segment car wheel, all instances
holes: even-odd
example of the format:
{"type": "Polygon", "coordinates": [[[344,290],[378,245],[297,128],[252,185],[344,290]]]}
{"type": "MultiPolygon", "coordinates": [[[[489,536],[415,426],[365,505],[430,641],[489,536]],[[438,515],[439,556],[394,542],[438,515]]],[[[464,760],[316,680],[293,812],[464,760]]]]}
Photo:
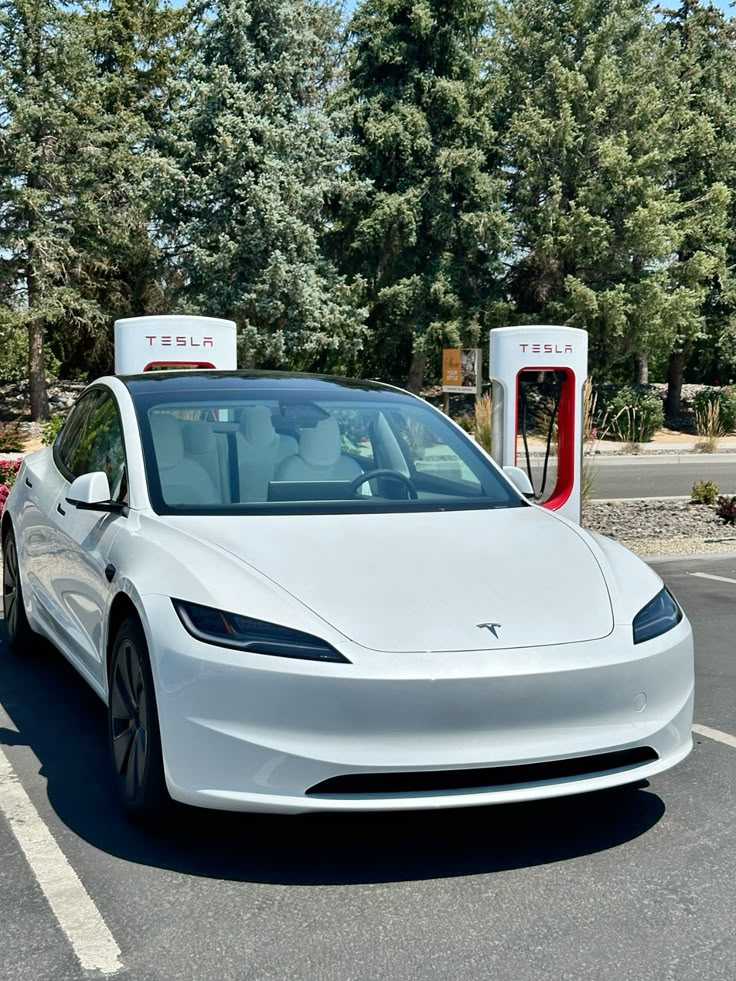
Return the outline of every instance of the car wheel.
{"type": "Polygon", "coordinates": [[[129,618],[122,623],[115,638],[110,665],[108,711],[108,729],[111,758],[118,797],[126,813],[137,821],[148,824],[154,823],[164,815],[171,802],[166,789],[157,709],[151,668],[147,645],[141,624],[136,618],[129,618]]]}
{"type": "Polygon", "coordinates": [[[35,635],[31,628],[26,615],[23,599],[17,549],[14,532],[9,528],[3,539],[3,609],[10,647],[17,653],[26,653],[35,635]]]}

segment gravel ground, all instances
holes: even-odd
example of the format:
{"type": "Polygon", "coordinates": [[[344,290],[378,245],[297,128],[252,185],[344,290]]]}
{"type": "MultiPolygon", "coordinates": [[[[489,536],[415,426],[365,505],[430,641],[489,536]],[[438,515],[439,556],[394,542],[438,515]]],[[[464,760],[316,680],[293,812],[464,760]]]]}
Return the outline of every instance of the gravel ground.
{"type": "Polygon", "coordinates": [[[648,556],[732,552],[736,552],[736,527],[724,524],[716,515],[713,508],[683,500],[632,500],[616,502],[590,502],[585,508],[583,523],[587,528],[600,532],[620,542],[639,554],[648,556]]]}

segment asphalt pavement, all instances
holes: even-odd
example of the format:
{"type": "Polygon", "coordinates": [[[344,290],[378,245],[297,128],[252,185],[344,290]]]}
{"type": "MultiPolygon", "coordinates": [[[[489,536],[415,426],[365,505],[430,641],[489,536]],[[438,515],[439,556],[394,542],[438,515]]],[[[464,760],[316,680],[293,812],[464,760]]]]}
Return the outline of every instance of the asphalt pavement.
{"type": "MultiPolygon", "coordinates": [[[[143,833],[123,820],[111,798],[105,750],[103,706],[61,656],[42,644],[21,658],[9,653],[0,623],[0,748],[14,771],[12,792],[26,795],[119,949],[120,969],[112,976],[129,981],[284,979],[330,981],[489,979],[498,981],[732,981],[736,974],[736,744],[736,674],[736,557],[660,561],[656,567],[678,595],[694,625],[697,649],[696,721],[718,737],[697,736],[693,754],[677,768],[637,787],[546,802],[435,813],[341,817],[252,817],[181,809],[164,834],[143,833]]],[[[0,816],[0,975],[1,981],[74,981],[105,976],[82,967],[4,817],[0,816]]]]}
{"type": "MultiPolygon", "coordinates": [[[[594,458],[590,464],[593,477],[593,497],[599,499],[680,496],[689,496],[694,482],[702,480],[714,480],[723,494],[736,494],[736,453],[731,454],[707,455],[692,454],[630,457],[610,457],[594,458]]],[[[541,467],[533,466],[535,488],[540,486],[541,467]]],[[[548,477],[547,490],[551,491],[554,481],[554,469],[548,477]]]]}

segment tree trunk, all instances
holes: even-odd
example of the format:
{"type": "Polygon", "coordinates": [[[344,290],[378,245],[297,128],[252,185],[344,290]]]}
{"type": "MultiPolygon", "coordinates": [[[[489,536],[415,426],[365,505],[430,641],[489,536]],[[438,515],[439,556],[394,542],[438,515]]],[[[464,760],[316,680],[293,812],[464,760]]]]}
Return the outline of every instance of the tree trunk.
{"type": "Polygon", "coordinates": [[[29,315],[28,333],[30,406],[32,419],[36,421],[47,419],[49,415],[49,409],[45,373],[44,342],[44,322],[33,315],[39,300],[39,289],[34,267],[33,249],[29,248],[27,276],[27,288],[29,315]]]}
{"type": "Polygon", "coordinates": [[[680,414],[685,354],[684,350],[672,352],[669,359],[667,383],[667,391],[665,405],[665,415],[668,420],[676,420],[680,414]]]}
{"type": "Polygon", "coordinates": [[[426,353],[415,351],[412,356],[407,378],[406,386],[409,391],[415,394],[419,394],[421,390],[424,380],[424,375],[427,359],[426,353]]]}
{"type": "MultiPolygon", "coordinates": [[[[37,218],[30,209],[27,217],[29,242],[27,249],[26,281],[28,309],[28,336],[30,405],[33,422],[49,418],[49,408],[45,374],[44,341],[44,323],[42,317],[38,316],[37,310],[42,298],[42,287],[39,281],[35,250],[32,243],[37,218]]],[[[32,45],[33,55],[32,74],[34,79],[40,82],[43,76],[42,39],[43,34],[41,20],[40,5],[36,5],[29,29],[32,35],[32,45]]],[[[32,170],[28,177],[28,188],[37,190],[42,186],[37,170],[32,170]]],[[[36,152],[42,147],[43,137],[42,122],[36,124],[34,141],[36,152]]]]}
{"type": "Polygon", "coordinates": [[[648,363],[648,359],[647,355],[638,352],[635,356],[635,377],[634,379],[636,384],[648,384],[649,378],[648,363]]]}

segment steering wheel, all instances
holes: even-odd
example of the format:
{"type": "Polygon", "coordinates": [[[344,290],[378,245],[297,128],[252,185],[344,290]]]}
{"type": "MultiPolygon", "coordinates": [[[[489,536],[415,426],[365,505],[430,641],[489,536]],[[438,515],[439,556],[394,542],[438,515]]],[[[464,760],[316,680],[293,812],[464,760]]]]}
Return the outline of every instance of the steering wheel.
{"type": "Polygon", "coordinates": [[[418,496],[415,488],[410,479],[400,472],[394,470],[381,468],[366,472],[358,476],[351,482],[350,489],[351,495],[355,496],[356,492],[360,486],[366,482],[375,478],[387,478],[397,480],[403,483],[408,490],[409,499],[413,500],[417,500],[418,496]]]}

